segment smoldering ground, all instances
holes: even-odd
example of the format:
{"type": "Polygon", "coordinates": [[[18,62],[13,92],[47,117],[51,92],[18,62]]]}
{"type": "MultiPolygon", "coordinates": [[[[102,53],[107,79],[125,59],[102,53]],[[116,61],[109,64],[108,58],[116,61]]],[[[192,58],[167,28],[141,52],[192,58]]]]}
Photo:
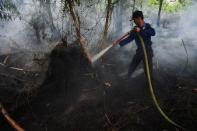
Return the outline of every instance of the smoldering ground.
{"type": "MultiPolygon", "coordinates": [[[[168,123],[164,121],[154,109],[148,91],[143,71],[134,77],[133,79],[125,80],[124,75],[127,71],[130,62],[135,52],[136,47],[134,41],[123,48],[115,47],[110,50],[96,63],[94,69],[89,65],[86,58],[84,58],[82,51],[77,42],[72,43],[73,38],[68,38],[69,43],[54,44],[51,49],[46,46],[39,46],[34,30],[32,30],[19,20],[15,20],[10,27],[10,25],[5,26],[8,36],[16,41],[18,45],[29,49],[43,51],[49,53],[49,66],[45,67],[48,78],[46,78],[42,85],[37,87],[35,99],[31,100],[25,97],[27,101],[25,105],[18,109],[13,114],[24,128],[28,130],[74,130],[116,130],[114,129],[127,130],[131,129],[138,130],[162,130],[166,128],[174,130],[168,123]],[[28,46],[30,43],[38,45],[37,47],[28,46]],[[20,28],[23,31],[20,33],[20,28]],[[17,29],[14,28],[16,25],[17,29]]],[[[188,70],[194,69],[191,63],[195,64],[195,42],[182,33],[190,30],[181,28],[183,24],[176,24],[183,22],[186,26],[190,27],[189,20],[187,24],[182,17],[195,8],[195,6],[187,9],[179,14],[175,14],[177,19],[170,19],[167,28],[157,28],[154,23],[156,14],[149,16],[147,12],[147,19],[152,20],[152,26],[157,30],[157,35],[153,38],[154,58],[154,64],[156,69],[161,69],[160,73],[162,80],[156,83],[155,89],[161,105],[170,115],[172,119],[192,129],[195,129],[195,112],[196,98],[194,94],[191,94],[190,89],[194,87],[195,83],[190,82],[197,77],[183,80],[170,71],[178,72],[184,68],[187,57],[181,40],[184,40],[189,57],[189,61],[188,70]],[[192,43],[190,49],[188,43],[192,43]]],[[[94,8],[90,7],[90,11],[83,9],[77,9],[87,11],[89,15],[81,17],[82,21],[81,26],[83,35],[88,42],[87,46],[93,57],[100,49],[94,50],[97,46],[102,38],[105,14],[104,10],[98,13],[94,12],[94,8]],[[97,21],[96,19],[102,17],[97,21]]],[[[122,21],[123,27],[122,33],[129,31],[131,28],[129,21],[131,13],[127,12],[123,12],[124,17],[122,21]]],[[[72,23],[70,18],[66,18],[63,22],[67,22],[61,30],[65,29],[68,36],[75,36],[74,29],[70,27],[72,23]]],[[[115,27],[114,24],[110,24],[108,38],[106,45],[110,45],[112,40],[118,38],[113,31],[115,27]]],[[[6,130],[11,130],[4,122],[1,127],[6,130]]],[[[48,44],[49,41],[41,39],[42,44],[48,44]]],[[[50,39],[49,27],[47,30],[50,39]]],[[[165,20],[172,16],[166,16],[165,20]]],[[[31,14],[36,10],[33,8],[31,14]]],[[[40,76],[33,75],[37,78],[40,76]]],[[[194,14],[191,19],[195,21],[193,18],[194,14]]],[[[112,16],[112,23],[114,18],[112,16]]]]}

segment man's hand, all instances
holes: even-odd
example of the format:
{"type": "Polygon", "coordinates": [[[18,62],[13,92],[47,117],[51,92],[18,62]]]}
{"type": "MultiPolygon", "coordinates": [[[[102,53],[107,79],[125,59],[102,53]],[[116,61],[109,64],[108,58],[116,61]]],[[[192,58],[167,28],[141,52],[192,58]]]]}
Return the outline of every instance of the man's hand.
{"type": "Polygon", "coordinates": [[[138,27],[134,27],[133,31],[134,30],[136,32],[140,32],[141,29],[138,27]]]}
{"type": "Polygon", "coordinates": [[[114,44],[112,45],[117,45],[119,42],[116,40],[115,39],[112,43],[114,44]]]}

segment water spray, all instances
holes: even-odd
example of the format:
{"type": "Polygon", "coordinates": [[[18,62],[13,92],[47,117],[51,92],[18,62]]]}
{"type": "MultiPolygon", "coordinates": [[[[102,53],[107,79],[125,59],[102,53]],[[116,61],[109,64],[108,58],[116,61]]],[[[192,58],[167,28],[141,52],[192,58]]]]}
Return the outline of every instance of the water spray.
{"type": "Polygon", "coordinates": [[[113,47],[113,44],[110,45],[106,48],[104,49],[93,57],[94,58],[91,58],[92,63],[93,63],[103,56],[105,53],[113,47]]]}
{"type": "MultiPolygon", "coordinates": [[[[97,54],[91,58],[91,62],[94,63],[95,62],[100,58],[114,46],[114,44],[110,44],[110,45],[101,51],[97,54]]],[[[131,31],[129,31],[129,32],[125,34],[125,35],[121,37],[117,40],[116,39],[116,43],[118,43],[125,38],[129,36],[127,35],[129,35],[131,31]]]]}

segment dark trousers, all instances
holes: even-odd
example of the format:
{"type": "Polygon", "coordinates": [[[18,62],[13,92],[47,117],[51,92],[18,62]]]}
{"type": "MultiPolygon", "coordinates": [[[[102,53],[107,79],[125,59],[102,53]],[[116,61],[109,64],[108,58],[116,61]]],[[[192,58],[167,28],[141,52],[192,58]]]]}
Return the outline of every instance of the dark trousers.
{"type": "MultiPolygon", "coordinates": [[[[137,48],[136,53],[133,58],[130,64],[128,72],[128,77],[130,77],[133,73],[137,67],[140,63],[142,61],[143,61],[144,67],[144,72],[147,73],[145,67],[145,63],[144,54],[142,49],[138,49],[137,48]]],[[[147,54],[149,66],[151,78],[152,80],[153,76],[152,74],[153,72],[153,65],[152,61],[153,55],[153,51],[151,47],[146,47],[147,54]]]]}

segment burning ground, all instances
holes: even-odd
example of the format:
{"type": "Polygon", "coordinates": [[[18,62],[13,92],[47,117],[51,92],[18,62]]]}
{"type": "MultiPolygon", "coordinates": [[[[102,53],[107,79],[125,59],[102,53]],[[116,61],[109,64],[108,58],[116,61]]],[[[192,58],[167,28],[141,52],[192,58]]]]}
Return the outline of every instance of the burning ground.
{"type": "MultiPolygon", "coordinates": [[[[67,47],[65,44],[58,44],[52,51],[49,56],[48,64],[48,68],[46,72],[28,72],[10,69],[9,66],[1,67],[1,80],[5,81],[1,85],[1,100],[14,118],[23,128],[29,131],[58,130],[91,130],[133,130],[137,131],[150,130],[178,130],[166,122],[156,110],[152,102],[146,82],[145,76],[141,69],[137,70],[132,79],[125,79],[124,75],[127,70],[129,62],[122,65],[122,57],[133,57],[130,51],[126,52],[118,48],[114,48],[108,52],[104,57],[92,66],[84,56],[82,51],[78,44],[73,44],[67,47]],[[6,75],[3,74],[5,71],[6,75]]],[[[183,72],[178,71],[162,67],[155,67],[154,71],[155,79],[154,87],[155,93],[163,110],[175,121],[190,130],[196,130],[197,108],[196,110],[197,100],[196,94],[191,91],[196,88],[196,74],[187,70],[183,72]]],[[[5,131],[9,131],[13,130],[1,115],[1,123],[0,128],[5,131]]]]}

